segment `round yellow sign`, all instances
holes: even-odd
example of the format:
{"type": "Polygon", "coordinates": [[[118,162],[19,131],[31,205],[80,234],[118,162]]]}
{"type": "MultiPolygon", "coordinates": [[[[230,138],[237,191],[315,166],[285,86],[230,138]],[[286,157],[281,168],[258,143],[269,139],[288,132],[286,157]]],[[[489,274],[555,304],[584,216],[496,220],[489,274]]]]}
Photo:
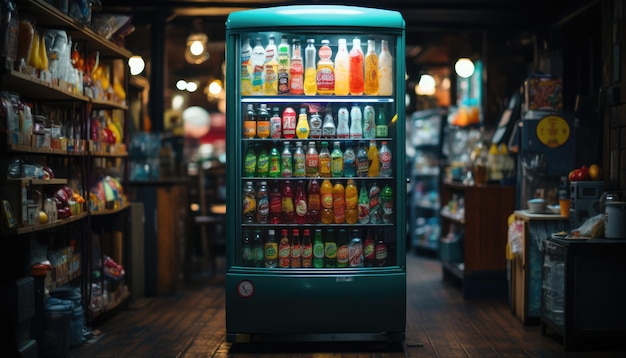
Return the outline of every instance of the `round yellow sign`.
{"type": "Polygon", "coordinates": [[[539,120],[536,129],[536,135],[540,142],[550,148],[555,148],[561,146],[569,139],[570,133],[570,127],[567,121],[562,117],[555,115],[549,115],[539,120]]]}

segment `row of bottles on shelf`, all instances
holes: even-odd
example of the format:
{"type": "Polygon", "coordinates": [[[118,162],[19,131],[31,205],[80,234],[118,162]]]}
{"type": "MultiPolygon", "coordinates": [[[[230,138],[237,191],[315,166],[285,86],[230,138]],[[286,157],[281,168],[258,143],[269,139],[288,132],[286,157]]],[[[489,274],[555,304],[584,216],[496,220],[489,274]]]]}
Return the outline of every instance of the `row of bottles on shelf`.
{"type": "Polygon", "coordinates": [[[274,106],[271,114],[267,104],[260,104],[256,111],[253,104],[248,104],[243,121],[243,138],[284,138],[291,139],[295,137],[300,139],[313,138],[337,138],[366,139],[383,138],[388,136],[388,124],[384,106],[380,106],[377,114],[374,106],[367,104],[362,108],[357,104],[352,104],[348,111],[348,105],[340,104],[335,117],[333,107],[329,105],[324,109],[316,105],[309,105],[309,115],[306,107],[301,107],[299,113],[291,106],[284,107],[281,113],[279,106],[274,106]],[[323,121],[320,114],[323,110],[325,114],[323,121]]]}
{"type": "Polygon", "coordinates": [[[92,152],[127,152],[123,140],[124,133],[122,116],[117,111],[94,110],[91,115],[90,126],[91,132],[88,139],[92,140],[91,147],[87,147],[87,141],[82,137],[80,129],[81,123],[77,122],[77,115],[73,111],[59,107],[46,106],[36,102],[29,102],[22,100],[20,93],[3,91],[0,94],[0,128],[6,129],[8,133],[7,142],[10,144],[43,149],[56,149],[71,152],[84,152],[88,150],[92,152]],[[66,118],[74,118],[73,121],[66,118]]]}
{"type": "Polygon", "coordinates": [[[315,46],[315,39],[307,39],[303,59],[301,38],[293,38],[290,46],[288,36],[282,36],[281,41],[277,46],[274,36],[270,36],[267,44],[264,48],[262,37],[257,37],[253,48],[249,38],[244,38],[241,50],[241,92],[243,96],[252,95],[332,95],[343,96],[352,95],[389,96],[393,94],[393,57],[389,49],[387,40],[380,40],[380,50],[376,52],[376,41],[372,38],[367,40],[367,52],[363,52],[360,37],[355,37],[352,41],[352,46],[349,51],[346,38],[338,38],[337,51],[333,62],[330,40],[323,39],[318,52],[315,46]]]}
{"type": "Polygon", "coordinates": [[[370,140],[369,146],[366,150],[365,141],[360,141],[356,150],[350,142],[344,143],[344,150],[341,149],[341,142],[335,141],[331,152],[327,141],[322,141],[319,153],[316,142],[308,142],[306,153],[302,141],[297,141],[294,152],[292,154],[290,142],[284,142],[282,153],[274,143],[268,151],[263,142],[248,146],[244,160],[244,177],[253,177],[287,178],[294,177],[391,177],[393,172],[391,151],[386,141],[382,141],[379,151],[376,140],[370,140]]]}
{"type": "Polygon", "coordinates": [[[382,229],[375,230],[371,229],[364,230],[353,229],[349,235],[348,230],[341,228],[337,230],[330,228],[324,230],[320,229],[294,228],[290,230],[285,228],[280,230],[280,236],[277,236],[277,230],[273,229],[264,230],[260,229],[245,230],[243,234],[241,257],[241,265],[249,267],[284,268],[336,268],[359,267],[381,267],[389,264],[386,231],[382,229]]]}
{"type": "Polygon", "coordinates": [[[369,186],[364,182],[358,187],[354,179],[347,179],[345,186],[340,179],[333,182],[325,178],[320,185],[318,179],[312,178],[306,186],[304,180],[297,181],[294,188],[290,180],[279,182],[274,180],[269,187],[266,181],[259,182],[256,188],[251,181],[246,182],[243,191],[242,223],[247,224],[255,223],[262,224],[320,224],[388,224],[393,223],[394,207],[394,196],[392,186],[387,183],[381,188],[376,182],[372,182],[369,186]]]}

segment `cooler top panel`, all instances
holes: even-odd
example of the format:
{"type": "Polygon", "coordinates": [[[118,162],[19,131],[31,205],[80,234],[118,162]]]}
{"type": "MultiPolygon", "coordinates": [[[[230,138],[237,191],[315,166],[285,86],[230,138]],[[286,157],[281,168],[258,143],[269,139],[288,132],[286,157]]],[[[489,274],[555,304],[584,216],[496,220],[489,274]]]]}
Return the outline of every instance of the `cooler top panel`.
{"type": "Polygon", "coordinates": [[[405,23],[400,13],[395,11],[360,7],[333,5],[301,5],[299,6],[283,6],[239,11],[231,13],[226,22],[226,30],[258,28],[267,28],[288,26],[293,27],[302,27],[313,26],[317,27],[330,26],[384,28],[405,29],[405,23]]]}

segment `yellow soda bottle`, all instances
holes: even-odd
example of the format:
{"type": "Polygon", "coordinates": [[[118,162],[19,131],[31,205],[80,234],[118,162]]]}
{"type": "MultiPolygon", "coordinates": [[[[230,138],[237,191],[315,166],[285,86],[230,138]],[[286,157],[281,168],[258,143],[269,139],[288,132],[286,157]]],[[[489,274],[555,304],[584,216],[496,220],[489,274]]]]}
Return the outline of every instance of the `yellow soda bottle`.
{"type": "Polygon", "coordinates": [[[356,185],[353,179],[348,179],[345,189],[345,222],[348,224],[355,224],[358,220],[358,190],[356,185]]]}
{"type": "Polygon", "coordinates": [[[333,201],[333,187],[331,181],[328,179],[324,179],[322,183],[320,190],[322,207],[321,218],[322,223],[327,224],[333,223],[334,218],[333,201]]]}
{"type": "Polygon", "coordinates": [[[263,77],[263,91],[265,95],[278,95],[278,72],[277,49],[275,42],[275,38],[271,36],[268,44],[265,49],[265,59],[263,77]]]}
{"type": "Polygon", "coordinates": [[[316,49],[314,43],[315,39],[307,39],[307,45],[305,49],[305,63],[304,86],[303,90],[305,95],[317,95],[317,87],[316,78],[317,74],[316,65],[316,49]]]}
{"type": "Polygon", "coordinates": [[[345,223],[345,189],[343,185],[338,181],[333,187],[333,208],[334,218],[333,222],[336,224],[341,224],[345,223]]]}
{"type": "Polygon", "coordinates": [[[298,117],[298,121],[296,127],[296,134],[299,139],[304,139],[308,138],[310,131],[307,114],[306,112],[306,108],[301,108],[300,113],[298,117]]]}
{"type": "Polygon", "coordinates": [[[379,152],[376,146],[376,141],[371,139],[368,152],[368,160],[369,164],[368,169],[368,177],[375,177],[379,176],[380,172],[379,152]]]}
{"type": "Polygon", "coordinates": [[[331,59],[332,55],[332,50],[329,45],[329,40],[322,40],[322,45],[319,50],[319,55],[320,59],[317,65],[317,76],[316,74],[317,92],[320,95],[331,95],[334,93],[335,81],[334,65],[331,59]]]}
{"type": "Polygon", "coordinates": [[[349,78],[350,74],[349,70],[350,62],[349,53],[347,49],[347,44],[346,39],[338,39],[338,51],[335,57],[334,67],[335,71],[335,84],[334,91],[335,95],[340,96],[345,96],[349,94],[349,78]]]}
{"type": "Polygon", "coordinates": [[[390,52],[388,46],[388,41],[382,39],[381,44],[381,51],[379,55],[378,69],[379,87],[379,95],[384,96],[389,96],[393,94],[393,82],[392,78],[393,72],[393,57],[390,52]]]}
{"type": "Polygon", "coordinates": [[[250,44],[250,39],[246,38],[243,45],[241,49],[241,95],[244,96],[248,95],[252,95],[252,65],[251,60],[252,52],[252,48],[250,44]]]}
{"type": "Polygon", "coordinates": [[[365,76],[364,91],[365,95],[375,96],[378,95],[379,89],[379,82],[378,71],[379,63],[378,56],[375,51],[375,42],[373,39],[369,39],[367,52],[365,58],[365,76]]]}

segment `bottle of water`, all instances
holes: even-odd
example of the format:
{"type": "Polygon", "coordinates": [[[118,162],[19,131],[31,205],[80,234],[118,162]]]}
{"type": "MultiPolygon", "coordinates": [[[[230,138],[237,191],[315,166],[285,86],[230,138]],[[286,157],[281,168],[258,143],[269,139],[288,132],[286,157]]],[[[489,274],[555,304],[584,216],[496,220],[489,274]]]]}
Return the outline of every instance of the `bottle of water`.
{"type": "Polygon", "coordinates": [[[363,138],[363,123],[362,113],[360,107],[356,104],[354,104],[351,109],[350,114],[350,121],[351,119],[350,127],[350,131],[349,129],[351,139],[359,139],[363,138]]]}

